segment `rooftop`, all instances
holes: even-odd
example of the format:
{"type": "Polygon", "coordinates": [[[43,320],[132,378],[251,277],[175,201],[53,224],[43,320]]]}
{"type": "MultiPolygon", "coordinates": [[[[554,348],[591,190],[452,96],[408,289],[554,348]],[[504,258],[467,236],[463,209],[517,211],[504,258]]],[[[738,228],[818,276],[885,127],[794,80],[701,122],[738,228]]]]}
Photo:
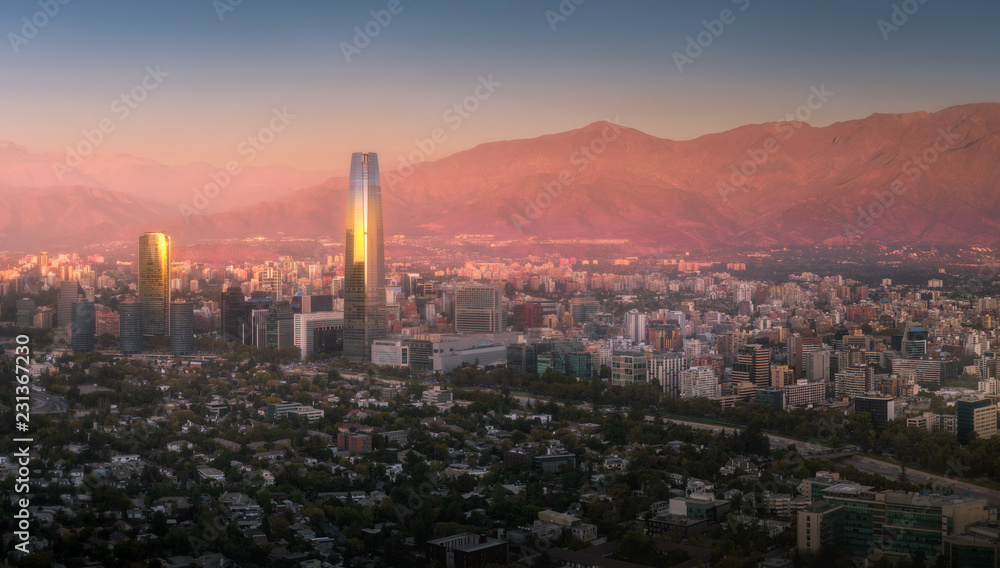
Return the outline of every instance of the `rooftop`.
{"type": "Polygon", "coordinates": [[[834,485],[822,491],[825,494],[832,494],[836,496],[859,496],[864,493],[870,493],[873,488],[872,486],[865,486],[854,483],[845,483],[847,482],[834,485]]]}
{"type": "Polygon", "coordinates": [[[824,513],[834,509],[840,506],[829,502],[824,500],[820,500],[812,503],[802,510],[808,513],[824,513]]]}
{"type": "Polygon", "coordinates": [[[483,535],[468,533],[462,533],[434,540],[428,541],[427,544],[441,546],[450,549],[468,552],[503,544],[503,541],[483,535]]]}

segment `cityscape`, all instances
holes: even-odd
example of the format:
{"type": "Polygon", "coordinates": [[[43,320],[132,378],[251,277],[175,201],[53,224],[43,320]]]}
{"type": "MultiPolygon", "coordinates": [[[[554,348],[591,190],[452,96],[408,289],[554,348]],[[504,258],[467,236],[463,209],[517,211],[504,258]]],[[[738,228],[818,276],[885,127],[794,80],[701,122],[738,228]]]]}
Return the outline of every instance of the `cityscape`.
{"type": "Polygon", "coordinates": [[[563,1],[501,5],[373,0],[343,7],[292,0],[280,6],[229,0],[151,4],[21,0],[0,7],[10,49],[0,59],[22,83],[1,95],[11,114],[0,135],[0,481],[0,566],[111,568],[848,568],[1000,568],[1000,100],[998,6],[976,2],[817,2],[724,0],[702,3],[563,1]]]}

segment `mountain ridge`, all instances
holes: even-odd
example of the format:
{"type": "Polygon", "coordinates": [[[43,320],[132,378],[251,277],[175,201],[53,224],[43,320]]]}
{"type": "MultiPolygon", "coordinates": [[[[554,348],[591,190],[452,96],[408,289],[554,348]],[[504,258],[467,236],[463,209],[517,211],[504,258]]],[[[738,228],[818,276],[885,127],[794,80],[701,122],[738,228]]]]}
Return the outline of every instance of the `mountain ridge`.
{"type": "MultiPolygon", "coordinates": [[[[493,234],[499,239],[554,238],[617,238],[663,250],[704,250],[765,246],[800,245],[838,246],[861,242],[949,245],[993,244],[1000,238],[1000,103],[976,103],[927,112],[880,114],[819,127],[795,121],[751,124],[682,141],[659,138],[627,126],[601,120],[574,130],[525,139],[490,142],[400,171],[384,156],[381,165],[386,234],[426,235],[493,234]]],[[[329,177],[318,183],[231,209],[184,217],[164,209],[156,223],[182,243],[257,236],[340,237],[344,227],[347,177],[329,177]]],[[[121,218],[127,208],[101,221],[103,238],[134,238],[136,227],[155,215],[143,211],[132,224],[121,218]]],[[[122,198],[101,194],[97,201],[122,198]]],[[[0,232],[12,233],[0,219],[0,232]]],[[[0,186],[12,186],[0,175],[0,186]]]]}

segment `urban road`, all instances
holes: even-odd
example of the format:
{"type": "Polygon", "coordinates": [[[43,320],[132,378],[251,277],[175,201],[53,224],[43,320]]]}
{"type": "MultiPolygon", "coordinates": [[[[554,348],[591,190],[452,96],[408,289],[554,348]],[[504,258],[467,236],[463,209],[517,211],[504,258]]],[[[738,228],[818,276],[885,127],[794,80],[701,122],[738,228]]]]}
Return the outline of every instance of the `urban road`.
{"type": "Polygon", "coordinates": [[[37,414],[56,413],[66,412],[69,406],[60,398],[52,396],[35,391],[32,391],[32,412],[37,414]]]}

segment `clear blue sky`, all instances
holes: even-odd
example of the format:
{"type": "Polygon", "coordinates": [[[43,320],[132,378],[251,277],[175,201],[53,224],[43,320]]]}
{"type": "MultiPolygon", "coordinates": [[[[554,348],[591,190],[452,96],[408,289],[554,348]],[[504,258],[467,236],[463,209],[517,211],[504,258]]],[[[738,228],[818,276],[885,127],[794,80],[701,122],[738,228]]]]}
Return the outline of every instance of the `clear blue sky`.
{"type": "Polygon", "coordinates": [[[881,112],[932,111],[958,104],[999,100],[1000,87],[1000,1],[926,0],[924,4],[874,0],[801,1],[727,0],[694,1],[585,0],[569,15],[552,29],[546,10],[559,13],[560,1],[400,0],[402,9],[348,64],[341,50],[390,0],[354,1],[244,0],[220,19],[215,6],[233,0],[99,1],[71,0],[14,51],[10,37],[41,10],[38,1],[8,0],[0,3],[2,77],[0,137],[39,151],[55,151],[79,140],[81,131],[108,117],[116,125],[97,150],[104,154],[127,153],[175,164],[203,160],[219,164],[234,158],[240,141],[267,126],[273,107],[286,108],[297,117],[259,156],[259,163],[286,163],[306,169],[345,170],[352,151],[371,150],[393,157],[414,150],[414,140],[443,127],[447,138],[434,149],[432,160],[488,141],[530,137],[580,127],[597,120],[618,117],[628,125],[665,138],[687,139],[745,124],[778,120],[805,102],[811,85],[823,85],[835,94],[809,121],[819,126],[881,112]],[[141,84],[147,66],[158,66],[170,75],[124,120],[109,109],[115,98],[141,84]],[[734,20],[680,73],[673,56],[727,8],[734,20]],[[475,93],[482,75],[500,84],[455,130],[444,111],[475,93]],[[890,21],[894,5],[920,5],[886,41],[877,20],[890,21]]]}

